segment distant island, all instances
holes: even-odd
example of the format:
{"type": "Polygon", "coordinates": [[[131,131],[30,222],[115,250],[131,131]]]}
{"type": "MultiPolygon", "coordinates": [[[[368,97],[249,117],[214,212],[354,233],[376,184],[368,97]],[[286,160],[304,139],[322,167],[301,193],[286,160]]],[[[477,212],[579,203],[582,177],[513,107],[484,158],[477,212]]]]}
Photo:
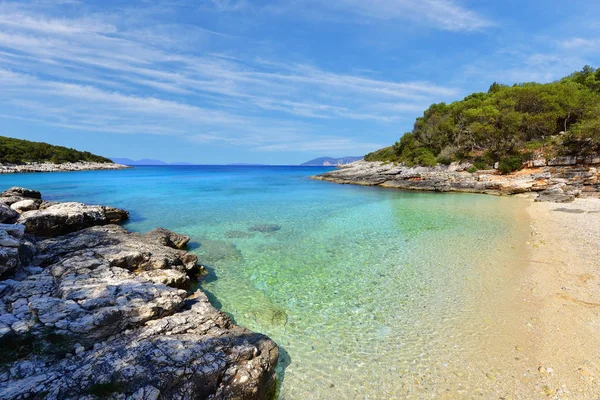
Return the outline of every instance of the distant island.
{"type": "Polygon", "coordinates": [[[0,173],[37,172],[49,172],[116,169],[122,169],[127,167],[117,164],[105,157],[99,156],[86,151],[80,151],[70,148],[52,145],[42,142],[36,142],[0,136],[0,173]]]}
{"type": "Polygon", "coordinates": [[[301,166],[339,166],[351,163],[363,159],[363,157],[359,156],[347,156],[349,157],[333,158],[329,157],[325,157],[317,158],[301,164],[301,166]]]}

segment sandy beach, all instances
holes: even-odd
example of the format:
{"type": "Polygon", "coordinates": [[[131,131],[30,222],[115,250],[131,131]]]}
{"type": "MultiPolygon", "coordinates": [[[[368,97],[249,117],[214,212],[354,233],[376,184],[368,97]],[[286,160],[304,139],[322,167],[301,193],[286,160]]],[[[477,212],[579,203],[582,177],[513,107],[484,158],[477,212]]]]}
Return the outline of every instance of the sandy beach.
{"type": "Polygon", "coordinates": [[[536,385],[540,391],[550,398],[571,399],[597,399],[600,393],[600,336],[598,332],[600,325],[600,270],[600,199],[577,199],[572,203],[565,204],[547,203],[532,203],[527,210],[531,218],[530,261],[524,276],[522,291],[525,308],[530,311],[530,321],[523,321],[530,332],[530,341],[533,345],[531,358],[539,361],[538,371],[540,378],[536,385]]]}

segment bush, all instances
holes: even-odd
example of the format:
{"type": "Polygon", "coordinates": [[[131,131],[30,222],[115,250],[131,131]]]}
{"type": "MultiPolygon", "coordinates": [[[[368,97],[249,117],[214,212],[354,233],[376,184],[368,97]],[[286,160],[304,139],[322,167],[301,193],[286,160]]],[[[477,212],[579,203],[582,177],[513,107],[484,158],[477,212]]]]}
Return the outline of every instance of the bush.
{"type": "Polygon", "coordinates": [[[413,153],[415,154],[414,161],[416,163],[423,166],[428,166],[432,167],[437,165],[437,160],[435,156],[432,151],[426,148],[419,148],[413,153]]]}
{"type": "MultiPolygon", "coordinates": [[[[430,153],[437,157],[435,161],[446,165],[458,160],[476,162],[478,168],[489,168],[495,161],[505,159],[525,151],[543,153],[547,158],[554,154],[584,155],[590,153],[600,153],[600,69],[585,67],[581,71],[557,81],[543,84],[527,83],[509,86],[496,83],[491,86],[487,93],[475,93],[453,103],[434,104],[416,119],[412,132],[406,133],[393,147],[393,152],[386,149],[368,157],[402,162],[407,165],[434,165],[430,153]],[[555,146],[547,146],[550,138],[559,138],[555,146]],[[478,155],[481,160],[474,160],[478,155]]],[[[515,159],[503,161],[507,169],[514,169],[515,159]]]]}
{"type": "Polygon", "coordinates": [[[513,155],[515,156],[510,156],[503,159],[499,161],[498,169],[501,173],[505,174],[519,170],[522,168],[523,160],[522,156],[518,155],[513,155]]]}
{"type": "Polygon", "coordinates": [[[467,167],[466,171],[472,173],[474,173],[478,171],[478,168],[476,166],[472,166],[468,168],[467,167]]]}
{"type": "Polygon", "coordinates": [[[457,161],[457,154],[458,148],[457,148],[453,146],[446,146],[440,153],[437,157],[437,162],[441,164],[448,165],[450,165],[452,162],[457,161]]]}

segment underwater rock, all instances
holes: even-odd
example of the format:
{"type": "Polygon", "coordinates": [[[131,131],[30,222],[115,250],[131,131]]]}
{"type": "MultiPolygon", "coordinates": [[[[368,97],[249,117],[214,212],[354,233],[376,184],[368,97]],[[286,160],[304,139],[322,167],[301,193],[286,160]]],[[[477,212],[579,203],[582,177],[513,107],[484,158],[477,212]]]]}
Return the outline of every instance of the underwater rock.
{"type": "Polygon", "coordinates": [[[254,225],[247,229],[251,232],[258,232],[265,233],[279,231],[281,228],[281,226],[276,224],[261,224],[257,225],[254,225]]]}
{"type": "Polygon", "coordinates": [[[239,262],[243,260],[241,251],[232,243],[220,240],[201,240],[199,252],[203,263],[210,265],[223,261],[234,262],[239,262]]]}
{"type": "Polygon", "coordinates": [[[240,239],[251,238],[255,236],[251,233],[236,230],[226,231],[225,236],[227,238],[233,239],[236,238],[242,238],[240,239]]]}

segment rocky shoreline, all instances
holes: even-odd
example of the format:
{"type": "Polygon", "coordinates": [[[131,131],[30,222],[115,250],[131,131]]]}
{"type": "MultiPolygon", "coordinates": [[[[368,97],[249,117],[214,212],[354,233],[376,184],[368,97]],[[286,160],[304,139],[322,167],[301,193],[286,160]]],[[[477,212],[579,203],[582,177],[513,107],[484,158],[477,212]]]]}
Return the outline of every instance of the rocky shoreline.
{"type": "Polygon", "coordinates": [[[129,218],[126,211],[104,206],[91,206],[78,203],[56,203],[44,201],[39,192],[21,188],[12,188],[0,194],[0,398],[5,399],[193,399],[271,399],[276,391],[275,369],[278,359],[278,346],[269,338],[235,325],[230,318],[213,307],[201,290],[192,291],[193,283],[202,271],[196,257],[184,250],[190,238],[161,228],[142,234],[129,232],[117,224],[129,218]]]}
{"type": "Polygon", "coordinates": [[[536,201],[571,202],[577,197],[596,197],[600,195],[600,174],[596,164],[557,165],[526,168],[515,173],[504,175],[495,170],[484,170],[471,173],[467,171],[471,164],[439,165],[435,167],[407,167],[400,164],[366,161],[362,160],[340,167],[336,170],[312,177],[314,179],[343,184],[352,184],[368,186],[379,186],[399,189],[444,192],[462,192],[498,195],[510,195],[528,193],[537,196],[536,201]]]}
{"type": "Polygon", "coordinates": [[[77,171],[100,170],[114,170],[127,169],[132,167],[114,163],[82,162],[57,164],[48,162],[46,163],[29,163],[21,165],[11,164],[0,164],[0,174],[17,173],[46,172],[62,172],[77,171]]]}

